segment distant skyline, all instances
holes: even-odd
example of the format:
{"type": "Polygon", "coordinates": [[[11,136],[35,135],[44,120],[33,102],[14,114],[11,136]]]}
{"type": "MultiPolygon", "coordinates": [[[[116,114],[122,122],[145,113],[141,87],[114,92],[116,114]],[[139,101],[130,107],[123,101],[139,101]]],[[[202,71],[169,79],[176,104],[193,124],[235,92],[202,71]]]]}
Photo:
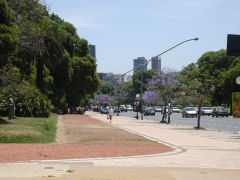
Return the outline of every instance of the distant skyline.
{"type": "MultiPolygon", "coordinates": [[[[180,70],[185,66],[193,62],[195,63],[206,51],[216,51],[222,49],[226,49],[227,38],[227,34],[240,34],[240,26],[239,22],[240,12],[240,4],[239,0],[170,0],[166,1],[162,0],[70,0],[45,0],[50,8],[50,12],[58,15],[65,20],[73,24],[77,29],[78,35],[82,38],[86,39],[89,43],[96,46],[96,50],[97,68],[98,72],[112,72],[116,74],[122,74],[133,68],[133,59],[140,57],[144,57],[148,60],[171,47],[185,40],[198,37],[199,41],[193,41],[185,43],[161,56],[162,62],[162,69],[169,68],[180,70]]],[[[152,67],[150,62],[147,69],[152,67]]]]}

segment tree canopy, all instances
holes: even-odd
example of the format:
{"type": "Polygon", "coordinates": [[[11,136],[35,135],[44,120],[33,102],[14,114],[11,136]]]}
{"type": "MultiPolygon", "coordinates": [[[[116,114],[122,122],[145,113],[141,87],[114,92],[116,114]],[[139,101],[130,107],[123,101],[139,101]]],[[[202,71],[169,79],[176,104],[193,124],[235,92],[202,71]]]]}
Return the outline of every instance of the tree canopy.
{"type": "MultiPolygon", "coordinates": [[[[90,98],[97,90],[101,83],[96,72],[96,61],[89,53],[88,41],[79,37],[74,26],[70,23],[65,21],[55,14],[49,14],[48,8],[46,4],[39,0],[0,0],[0,16],[2,24],[0,26],[0,61],[1,83],[2,89],[8,88],[3,81],[5,79],[11,80],[9,73],[4,74],[1,72],[11,72],[11,69],[17,69],[19,84],[25,83],[21,88],[31,90],[35,93],[36,96],[48,99],[49,108],[53,104],[55,108],[65,110],[69,107],[75,106],[79,106],[90,98]]],[[[26,101],[22,102],[18,97],[15,102],[25,108],[26,101]]],[[[1,95],[8,96],[11,92],[1,91],[1,95]]],[[[25,115],[29,115],[38,116],[43,113],[32,114],[26,112],[25,115]]],[[[21,91],[13,90],[16,98],[21,91]]],[[[37,100],[31,104],[36,107],[37,100]]],[[[4,108],[0,109],[0,113],[4,113],[4,108]]],[[[3,103],[2,107],[6,107],[7,103],[3,103]]],[[[29,110],[29,112],[33,110],[32,105],[29,110]]]]}

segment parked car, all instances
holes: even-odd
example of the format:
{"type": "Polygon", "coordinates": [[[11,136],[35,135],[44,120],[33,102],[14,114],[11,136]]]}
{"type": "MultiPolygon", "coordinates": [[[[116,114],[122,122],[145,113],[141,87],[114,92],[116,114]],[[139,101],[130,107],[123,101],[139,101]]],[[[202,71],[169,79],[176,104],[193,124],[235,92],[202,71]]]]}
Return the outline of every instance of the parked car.
{"type": "Polygon", "coordinates": [[[128,110],[126,111],[133,111],[133,107],[131,105],[127,105],[126,109],[128,110]]]}
{"type": "Polygon", "coordinates": [[[200,114],[204,116],[204,115],[208,115],[208,116],[212,115],[212,110],[213,112],[212,108],[208,107],[201,107],[200,112],[200,114]]]}
{"type": "Polygon", "coordinates": [[[100,112],[102,113],[100,114],[107,114],[108,112],[108,108],[102,108],[100,112]]]}
{"type": "Polygon", "coordinates": [[[145,108],[144,112],[144,116],[153,115],[155,116],[155,111],[152,107],[149,107],[145,108]]]}
{"type": "Polygon", "coordinates": [[[184,118],[187,117],[185,118],[192,117],[197,117],[197,111],[192,107],[187,107],[183,109],[182,112],[182,117],[184,118]]]}
{"type": "Polygon", "coordinates": [[[216,117],[220,116],[224,117],[224,116],[228,117],[229,113],[228,112],[225,108],[221,107],[214,107],[212,111],[212,117],[216,116],[216,117]]]}
{"type": "Polygon", "coordinates": [[[162,112],[162,107],[158,106],[156,106],[155,108],[154,106],[155,112],[162,112]]]}
{"type": "Polygon", "coordinates": [[[180,113],[180,109],[177,107],[172,107],[171,111],[174,113],[180,113]]]}
{"type": "Polygon", "coordinates": [[[120,106],[120,111],[123,112],[127,112],[127,108],[123,105],[120,106]]]}

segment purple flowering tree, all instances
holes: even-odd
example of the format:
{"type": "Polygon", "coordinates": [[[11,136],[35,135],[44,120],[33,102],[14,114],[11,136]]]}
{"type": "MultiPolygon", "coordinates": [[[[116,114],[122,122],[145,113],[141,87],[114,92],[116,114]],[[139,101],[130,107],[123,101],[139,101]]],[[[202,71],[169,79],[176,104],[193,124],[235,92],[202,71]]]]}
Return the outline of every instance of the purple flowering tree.
{"type": "Polygon", "coordinates": [[[161,100],[160,101],[160,96],[158,92],[150,90],[146,90],[148,91],[145,91],[142,98],[144,102],[145,105],[150,105],[152,106],[157,105],[159,104],[161,100]]]}
{"type": "Polygon", "coordinates": [[[112,98],[108,95],[104,94],[99,94],[95,96],[94,99],[91,99],[90,102],[92,105],[97,106],[103,106],[110,105],[111,99],[112,98]]]}
{"type": "MultiPolygon", "coordinates": [[[[148,82],[149,86],[149,90],[152,91],[156,92],[162,100],[164,105],[167,106],[171,99],[173,99],[174,92],[173,94],[174,87],[175,89],[177,85],[176,78],[177,72],[174,71],[169,69],[164,69],[166,70],[161,70],[156,73],[148,82]]],[[[164,110],[163,113],[162,121],[160,122],[165,122],[166,114],[166,110],[164,110]]],[[[169,108],[168,115],[168,123],[170,123],[170,110],[169,108]]]]}

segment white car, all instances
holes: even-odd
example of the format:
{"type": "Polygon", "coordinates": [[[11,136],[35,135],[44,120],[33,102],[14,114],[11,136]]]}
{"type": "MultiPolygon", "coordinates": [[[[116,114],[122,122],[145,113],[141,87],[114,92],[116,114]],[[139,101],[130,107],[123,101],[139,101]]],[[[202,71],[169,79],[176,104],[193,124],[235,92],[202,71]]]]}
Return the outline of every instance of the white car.
{"type": "Polygon", "coordinates": [[[197,111],[192,107],[187,107],[183,109],[182,113],[182,117],[184,118],[187,117],[185,118],[192,117],[197,117],[197,111]]]}
{"type": "Polygon", "coordinates": [[[175,113],[180,113],[180,109],[177,107],[172,107],[172,112],[175,113]]]}
{"type": "Polygon", "coordinates": [[[126,107],[127,111],[133,111],[133,107],[131,105],[127,105],[126,107]]]}
{"type": "Polygon", "coordinates": [[[202,116],[207,115],[209,116],[212,115],[213,110],[211,109],[213,108],[207,107],[201,107],[200,111],[201,115],[204,115],[202,116]]]}

